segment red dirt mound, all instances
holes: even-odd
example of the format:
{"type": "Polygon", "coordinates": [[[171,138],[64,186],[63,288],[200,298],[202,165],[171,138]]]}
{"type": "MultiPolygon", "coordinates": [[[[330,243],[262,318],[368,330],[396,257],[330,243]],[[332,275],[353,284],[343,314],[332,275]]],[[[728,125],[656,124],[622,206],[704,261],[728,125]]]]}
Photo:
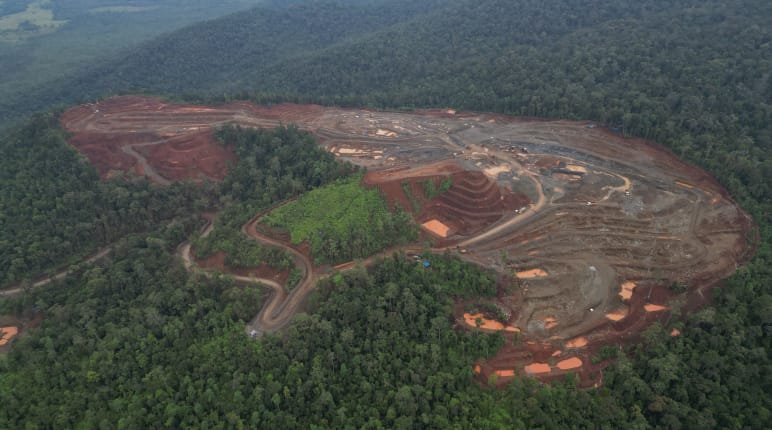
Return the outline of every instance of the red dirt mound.
{"type": "Polygon", "coordinates": [[[515,194],[497,185],[480,171],[465,171],[457,164],[450,162],[442,162],[416,169],[399,169],[368,173],[363,180],[364,184],[378,187],[391,206],[398,206],[407,211],[413,213],[420,224],[436,220],[448,228],[447,236],[451,241],[480,232],[506,215],[530,203],[529,199],[521,194],[515,194]],[[435,189],[439,189],[440,183],[450,177],[452,184],[448,191],[439,194],[430,200],[426,194],[426,181],[433,181],[435,189]]]}
{"type": "Polygon", "coordinates": [[[420,213],[419,220],[423,222],[432,219],[436,219],[446,225],[459,236],[468,236],[479,232],[498,221],[507,214],[526,205],[530,202],[526,196],[512,193],[495,184],[480,171],[466,171],[452,174],[452,184],[449,190],[425,205],[420,213]]]}

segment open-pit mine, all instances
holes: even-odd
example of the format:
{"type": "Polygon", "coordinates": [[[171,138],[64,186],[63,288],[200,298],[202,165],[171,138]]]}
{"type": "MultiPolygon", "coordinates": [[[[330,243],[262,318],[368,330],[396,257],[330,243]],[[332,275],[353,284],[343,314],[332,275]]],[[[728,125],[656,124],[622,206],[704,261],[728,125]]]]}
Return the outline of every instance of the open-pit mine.
{"type": "MultiPolygon", "coordinates": [[[[389,203],[410,211],[437,253],[449,251],[499,274],[499,294],[490,304],[509,319],[489,322],[483,315],[465,311],[466,302],[456,305],[455,317],[459,327],[500,332],[510,340],[497,356],[474,365],[482,380],[496,374],[500,382],[522,374],[549,380],[576,371],[586,386],[600,382],[602,365],[590,361],[601,346],[632,339],[652,321],[668,321],[675,309],[692,310],[709,299],[709,290],[746,260],[753,249],[753,222],[707,172],[679,160],[671,152],[651,142],[623,137],[589,122],[523,119],[496,114],[457,112],[453,110],[426,110],[407,113],[286,104],[265,107],[241,102],[217,106],[178,105],[147,97],[118,97],[69,109],[62,115],[62,124],[72,135],[69,142],[93,163],[104,178],[120,172],[132,172],[162,184],[181,179],[216,180],[226,176],[228,163],[238,162],[232,151],[216,142],[213,129],[226,124],[265,128],[292,123],[316,136],[320,144],[340,158],[369,169],[363,183],[380,189],[389,203]],[[429,201],[411,201],[411,191],[427,180],[448,181],[449,188],[429,201]]],[[[252,329],[276,329],[287,322],[320,275],[315,267],[304,267],[307,283],[266,305],[277,309],[274,326],[262,328],[257,320],[252,329]]]]}

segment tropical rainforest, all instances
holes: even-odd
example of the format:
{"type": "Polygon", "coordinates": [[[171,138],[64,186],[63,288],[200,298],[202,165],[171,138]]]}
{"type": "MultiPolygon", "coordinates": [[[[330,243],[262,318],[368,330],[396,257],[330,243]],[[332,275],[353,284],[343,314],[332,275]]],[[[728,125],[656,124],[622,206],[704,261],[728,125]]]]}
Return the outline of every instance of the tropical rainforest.
{"type": "Polygon", "coordinates": [[[0,286],[25,285],[20,297],[0,300],[0,315],[43,316],[40,326],[19,337],[0,358],[0,428],[672,428],[772,428],[772,108],[772,4],[764,0],[546,0],[320,1],[267,2],[249,11],[202,22],[159,36],[0,101],[0,286]],[[197,235],[204,213],[218,212],[222,233],[212,232],[212,247],[226,246],[244,220],[306,192],[340,184],[361,173],[318,149],[312,137],[289,126],[273,130],[221,129],[222,144],[233,145],[240,160],[221,183],[178,183],[163,188],[131,175],[101,181],[94,168],[69,146],[57,120],[56,106],[131,91],[213,103],[242,99],[263,103],[289,101],[395,109],[441,107],[543,117],[593,120],[626,135],[652,139],[711,172],[755,220],[758,248],[754,258],[715,288],[711,306],[646,330],[639,343],[624,348],[598,388],[580,391],[571,377],[548,386],[520,377],[500,391],[474,380],[471,364],[501,348],[502,337],[453,329],[451,311],[454,298],[492,295],[495,281],[489,272],[446,255],[429,255],[434,270],[424,271],[398,252],[371,266],[321,280],[303,313],[285,331],[254,340],[244,335],[244,324],[265,302],[264,289],[240,286],[226,276],[209,277],[187,272],[173,253],[180,242],[197,235]],[[31,288],[31,280],[68,265],[72,274],[43,287],[31,288]],[[107,258],[84,264],[84,258],[107,244],[114,248],[107,258]]]}
{"type": "Polygon", "coordinates": [[[204,19],[210,19],[254,6],[269,0],[205,0],[193,2],[180,0],[0,0],[0,99],[15,98],[24,99],[26,94],[49,82],[78,74],[84,65],[109,60],[124,55],[139,44],[163,33],[178,29],[204,19]]]}

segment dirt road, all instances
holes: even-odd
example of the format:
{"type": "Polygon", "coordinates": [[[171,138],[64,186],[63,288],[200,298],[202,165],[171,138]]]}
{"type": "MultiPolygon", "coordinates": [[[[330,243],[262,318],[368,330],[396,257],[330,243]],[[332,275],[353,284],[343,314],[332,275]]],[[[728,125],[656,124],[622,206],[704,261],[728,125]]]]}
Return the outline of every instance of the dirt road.
{"type": "Polygon", "coordinates": [[[158,141],[122,146],[121,150],[128,155],[136,159],[141,166],[144,173],[147,176],[152,180],[162,185],[170,185],[172,181],[170,181],[159,174],[150,164],[144,156],[135,151],[134,147],[140,147],[156,145],[166,142],[166,140],[158,140],[158,141]]]}
{"type": "MultiPolygon", "coordinates": [[[[296,312],[297,308],[309,294],[319,277],[314,271],[314,267],[311,260],[288,244],[261,234],[255,227],[263,211],[241,227],[241,232],[263,245],[281,248],[291,254],[296,267],[302,270],[303,276],[298,285],[288,294],[283,286],[272,279],[266,278],[241,276],[232,274],[233,279],[240,282],[265,285],[271,288],[271,294],[261,310],[246,327],[246,331],[255,338],[265,332],[273,332],[282,328],[289,322],[296,312]]],[[[182,259],[185,266],[189,271],[207,272],[198,268],[191,256],[191,244],[185,241],[178,248],[178,253],[182,259]]],[[[210,220],[202,231],[201,236],[206,238],[214,228],[214,221],[210,220]]]]}
{"type": "MultiPolygon", "coordinates": [[[[59,280],[64,278],[72,273],[72,270],[68,268],[60,271],[53,276],[40,279],[34,282],[27,288],[17,285],[18,286],[13,286],[7,289],[0,290],[0,297],[14,297],[24,292],[28,288],[38,288],[49,284],[55,280],[59,280]]],[[[112,251],[112,247],[107,247],[99,250],[89,256],[83,260],[78,264],[83,264],[92,263],[107,256],[112,251]]]]}

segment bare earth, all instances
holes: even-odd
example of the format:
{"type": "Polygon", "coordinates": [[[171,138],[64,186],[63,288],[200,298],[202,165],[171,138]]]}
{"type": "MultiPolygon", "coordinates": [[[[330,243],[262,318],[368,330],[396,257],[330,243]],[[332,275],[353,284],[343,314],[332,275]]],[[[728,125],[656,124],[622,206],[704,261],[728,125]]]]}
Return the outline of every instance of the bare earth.
{"type": "MultiPolygon", "coordinates": [[[[215,143],[211,129],[229,122],[250,127],[270,127],[290,122],[316,135],[323,146],[341,158],[369,168],[364,183],[379,188],[390,202],[410,211],[434,233],[435,251],[456,250],[462,258],[498,272],[504,280],[495,304],[512,317],[502,326],[519,328],[504,335],[521,337],[523,343],[505,346],[499,355],[476,366],[481,379],[497,374],[500,380],[529,373],[547,381],[577,371],[586,385],[600,383],[602,364],[591,364],[591,356],[603,345],[631,339],[651,322],[670,318],[670,309],[704,303],[707,289],[737,269],[753,252],[752,221],[705,171],[682,162],[662,147],[642,140],[625,138],[585,122],[530,120],[499,115],[436,110],[402,113],[284,104],[268,108],[240,102],[216,107],[177,105],[146,97],[120,97],[74,108],[62,114],[62,124],[74,135],[69,142],[85,154],[105,177],[119,170],[143,174],[160,183],[186,178],[224,178],[228,161],[236,161],[233,152],[215,143]],[[419,194],[419,181],[452,177],[451,190],[413,209],[402,184],[419,194]],[[675,295],[666,287],[676,281],[689,288],[686,294],[675,295]],[[538,268],[528,276],[515,276],[538,268]],[[606,314],[618,315],[616,322],[606,314]]],[[[289,321],[320,275],[302,253],[256,231],[253,220],[243,231],[259,241],[289,248],[306,274],[300,286],[287,296],[280,284],[266,282],[275,293],[247,330],[261,332],[279,329],[289,321]]],[[[466,327],[462,308],[456,309],[459,326],[466,327]]]]}

